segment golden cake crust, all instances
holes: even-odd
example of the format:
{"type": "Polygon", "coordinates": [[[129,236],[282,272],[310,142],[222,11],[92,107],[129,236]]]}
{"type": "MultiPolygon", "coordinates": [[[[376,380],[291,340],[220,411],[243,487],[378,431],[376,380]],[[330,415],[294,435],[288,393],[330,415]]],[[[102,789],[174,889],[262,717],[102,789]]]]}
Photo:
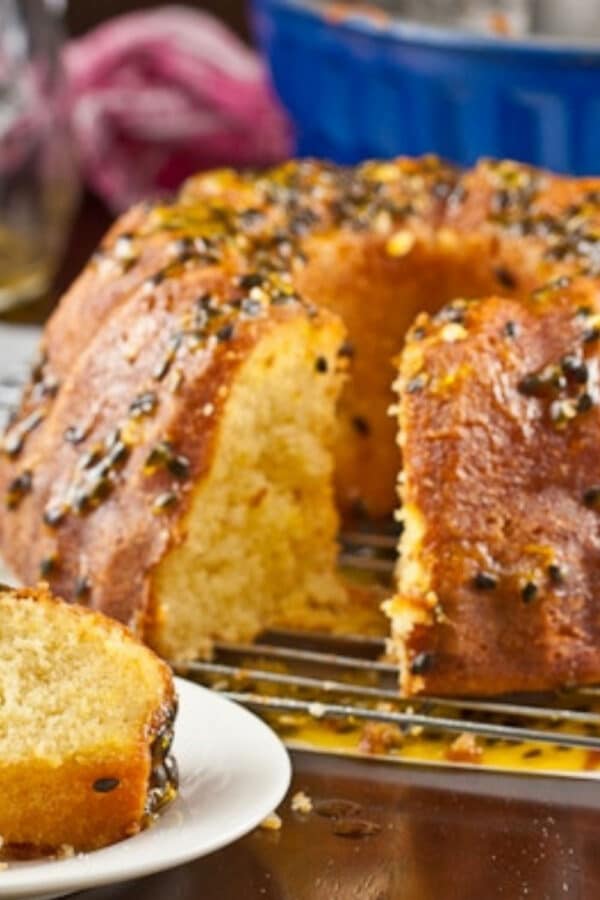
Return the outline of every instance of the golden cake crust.
{"type": "Polygon", "coordinates": [[[554,286],[527,303],[497,298],[452,304],[432,319],[422,316],[413,330],[402,357],[398,387],[403,471],[401,489],[406,530],[402,538],[398,596],[387,605],[401,660],[404,692],[496,694],[509,691],[542,690],[599,680],[600,611],[595,600],[600,586],[600,545],[596,491],[600,481],[600,463],[597,448],[600,421],[598,372],[600,307],[592,291],[583,305],[577,291],[554,286]]]}

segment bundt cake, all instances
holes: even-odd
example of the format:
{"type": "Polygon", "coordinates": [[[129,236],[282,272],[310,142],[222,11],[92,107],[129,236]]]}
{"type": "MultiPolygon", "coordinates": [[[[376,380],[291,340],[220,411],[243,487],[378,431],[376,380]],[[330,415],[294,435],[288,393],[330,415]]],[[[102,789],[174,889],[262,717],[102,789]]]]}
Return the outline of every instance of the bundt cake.
{"type": "MultiPolygon", "coordinates": [[[[206,650],[213,638],[247,640],[269,624],[345,629],[352,607],[334,574],[336,517],[330,482],[334,467],[341,513],[389,514],[395,504],[395,482],[400,463],[394,420],[388,415],[395,371],[392,361],[417,313],[435,314],[452,299],[500,296],[525,310],[556,283],[571,306],[594,289],[600,233],[600,183],[567,179],[514,163],[487,161],[464,173],[429,157],[344,168],[313,162],[293,162],[265,174],[208,173],[191,180],[172,204],[136,207],[118,222],[48,323],[41,354],[20,411],[5,437],[0,482],[8,509],[0,524],[1,550],[19,577],[30,582],[41,572],[61,594],[107,612],[130,624],[162,653],[178,658],[206,650]]],[[[423,615],[410,544],[411,526],[405,534],[399,597],[423,615]]],[[[403,442],[417,458],[431,442],[411,415],[403,442]]],[[[488,373],[491,407],[506,387],[501,354],[488,373]]],[[[400,654],[407,631],[398,599],[388,606],[400,654]]],[[[462,324],[448,320],[440,330],[440,344],[453,344],[462,324]]],[[[538,671],[523,686],[557,679],[538,657],[538,671]]],[[[430,402],[412,383],[402,388],[402,420],[405,399],[430,402]]],[[[418,326],[403,357],[402,371],[408,370],[418,342],[418,326]]],[[[516,431],[511,453],[529,457],[530,449],[516,431]]],[[[434,502],[439,485],[436,474],[422,483],[434,502]]],[[[405,677],[404,690],[420,690],[422,684],[405,677]]],[[[448,615],[448,641],[460,643],[448,615]]],[[[441,472],[441,459],[429,462],[431,472],[441,472]]]]}
{"type": "Polygon", "coordinates": [[[35,589],[0,588],[0,834],[4,854],[55,852],[65,847],[77,851],[92,850],[136,833],[176,793],[177,773],[170,751],[176,705],[174,687],[169,668],[119,624],[98,613],[55,600],[43,585],[35,589]]]}

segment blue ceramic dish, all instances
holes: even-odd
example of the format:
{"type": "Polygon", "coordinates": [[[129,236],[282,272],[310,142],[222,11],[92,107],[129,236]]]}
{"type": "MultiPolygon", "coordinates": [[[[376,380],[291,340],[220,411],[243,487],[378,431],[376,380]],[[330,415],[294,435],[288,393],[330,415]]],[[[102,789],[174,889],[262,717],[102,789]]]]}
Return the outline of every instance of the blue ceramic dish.
{"type": "Polygon", "coordinates": [[[600,47],[534,38],[516,41],[394,21],[381,25],[360,17],[334,22],[322,14],[327,5],[301,0],[252,0],[256,36],[270,64],[274,85],[297,125],[297,154],[318,156],[349,164],[365,158],[433,152],[466,166],[482,156],[509,157],[569,173],[596,174],[600,171],[600,47]]]}

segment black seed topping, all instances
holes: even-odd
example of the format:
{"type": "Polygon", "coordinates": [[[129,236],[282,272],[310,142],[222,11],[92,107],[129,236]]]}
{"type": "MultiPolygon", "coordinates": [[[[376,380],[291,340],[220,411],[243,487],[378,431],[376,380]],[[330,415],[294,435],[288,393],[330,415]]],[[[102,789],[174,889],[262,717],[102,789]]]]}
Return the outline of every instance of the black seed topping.
{"type": "Polygon", "coordinates": [[[587,382],[589,375],[588,367],[584,361],[573,355],[565,355],[561,361],[561,368],[564,374],[573,379],[576,383],[583,384],[587,382]]]}
{"type": "Polygon", "coordinates": [[[496,214],[505,212],[511,207],[511,194],[507,189],[503,188],[494,193],[491,200],[491,209],[496,214]]]}
{"type": "Polygon", "coordinates": [[[206,313],[208,317],[213,317],[219,314],[219,309],[214,297],[209,293],[205,293],[198,298],[195,302],[196,309],[198,313],[202,312],[206,313]]]}
{"type": "Polygon", "coordinates": [[[156,367],[153,372],[153,378],[159,381],[163,380],[170,370],[175,358],[176,353],[180,346],[182,341],[182,334],[176,334],[171,337],[168,343],[165,357],[156,367]]]}
{"type": "Polygon", "coordinates": [[[317,215],[309,208],[305,208],[300,211],[290,219],[289,228],[292,234],[299,236],[306,234],[318,221],[317,215]]]}
{"type": "Polygon", "coordinates": [[[420,392],[425,386],[426,382],[425,374],[421,373],[416,376],[408,381],[405,388],[405,393],[412,394],[420,392]]]}
{"type": "Polygon", "coordinates": [[[585,343],[593,343],[597,341],[600,337],[600,329],[596,327],[584,330],[582,338],[585,343]]]}
{"type": "Polygon", "coordinates": [[[355,431],[359,434],[363,436],[368,436],[370,433],[370,426],[368,420],[361,416],[356,416],[352,418],[352,425],[355,431]]]}
{"type": "Polygon", "coordinates": [[[476,589],[485,591],[486,590],[492,590],[496,588],[497,584],[497,578],[489,573],[482,571],[477,573],[473,580],[473,584],[476,589]]]}
{"type": "Polygon", "coordinates": [[[326,373],[328,370],[328,362],[326,358],[320,355],[315,362],[315,368],[318,373],[326,373]]]}
{"type": "Polygon", "coordinates": [[[153,507],[154,511],[161,512],[170,508],[176,504],[178,499],[177,494],[171,491],[167,491],[162,493],[156,497],[153,503],[153,507]]]}
{"type": "Polygon", "coordinates": [[[233,337],[234,331],[234,325],[231,323],[229,323],[217,330],[216,334],[218,341],[223,342],[229,341],[233,337]]]}
{"type": "Polygon", "coordinates": [[[51,396],[52,397],[57,394],[60,386],[59,380],[53,376],[48,375],[36,386],[36,390],[35,392],[36,398],[51,396]]]}
{"type": "Polygon", "coordinates": [[[204,309],[198,308],[195,313],[194,322],[194,327],[196,330],[196,337],[203,337],[202,332],[205,328],[209,320],[209,315],[204,309]]]}
{"type": "Polygon", "coordinates": [[[563,574],[562,570],[560,566],[556,564],[549,565],[547,570],[550,581],[555,585],[560,585],[563,581],[563,574]]]}
{"type": "Polygon", "coordinates": [[[165,274],[163,271],[159,271],[146,279],[145,284],[151,287],[155,287],[162,283],[165,279],[165,274]]]}
{"type": "Polygon", "coordinates": [[[503,266],[499,266],[494,270],[494,274],[499,283],[504,287],[510,290],[516,289],[518,283],[516,278],[512,272],[503,266]]]}
{"type": "Polygon", "coordinates": [[[120,784],[120,780],[116,778],[112,778],[101,778],[96,780],[93,784],[93,791],[100,793],[108,793],[117,788],[120,784]]]}
{"type": "MultiPolygon", "coordinates": [[[[565,289],[571,284],[571,279],[567,276],[560,276],[560,277],[534,290],[532,296],[537,297],[543,297],[550,291],[565,289]]],[[[557,247],[555,250],[555,254],[557,258],[561,258],[561,248],[557,247]]]]}
{"type": "Polygon", "coordinates": [[[411,332],[410,337],[415,340],[422,340],[426,335],[426,330],[422,327],[417,327],[411,332]]]}
{"type": "Polygon", "coordinates": [[[42,380],[44,373],[44,369],[48,361],[47,355],[45,351],[41,351],[34,360],[31,367],[31,378],[34,383],[42,380]]]}
{"type": "Polygon", "coordinates": [[[167,468],[173,475],[179,479],[186,479],[189,477],[190,469],[190,462],[184,455],[172,455],[167,461],[167,468]]]}
{"type": "Polygon", "coordinates": [[[256,317],[263,311],[263,307],[260,301],[247,297],[242,300],[240,307],[242,312],[249,317],[256,317]]]}
{"type": "Polygon", "coordinates": [[[43,410],[36,410],[15,426],[5,438],[3,447],[6,453],[11,457],[17,456],[23,448],[27,435],[31,432],[41,423],[44,418],[45,414],[43,410]]]}
{"type": "Polygon", "coordinates": [[[556,290],[565,290],[571,284],[571,280],[568,275],[562,275],[551,282],[551,286],[556,290]]]}
{"type": "Polygon", "coordinates": [[[120,440],[120,428],[115,428],[107,433],[104,441],[105,447],[109,450],[115,446],[120,440]]]}
{"type": "Polygon", "coordinates": [[[410,671],[412,675],[423,675],[430,671],[433,666],[434,660],[433,654],[429,652],[420,652],[412,659],[410,666],[410,671]]]}
{"type": "Polygon", "coordinates": [[[133,400],[129,407],[129,413],[134,418],[151,415],[156,409],[158,404],[158,398],[156,393],[150,391],[141,394],[133,400]]]}
{"type": "Polygon", "coordinates": [[[577,412],[582,413],[589,411],[593,407],[594,403],[592,396],[589,393],[585,392],[578,397],[576,404],[576,408],[577,412]]]}
{"type": "Polygon", "coordinates": [[[260,287],[263,283],[264,279],[263,276],[257,273],[249,273],[239,277],[238,282],[240,286],[245,290],[249,290],[255,287],[260,287]]]}
{"type": "Polygon", "coordinates": [[[13,509],[17,508],[24,496],[32,490],[33,482],[32,471],[26,470],[12,480],[8,487],[6,498],[6,505],[9,509],[13,509]]]}
{"type": "Polygon", "coordinates": [[[463,307],[461,306],[448,305],[441,310],[435,317],[436,322],[447,322],[461,324],[464,322],[464,315],[465,311],[463,307]]]}
{"type": "Polygon", "coordinates": [[[56,527],[61,524],[64,520],[66,513],[65,507],[61,505],[51,506],[46,508],[43,515],[43,520],[45,524],[51,527],[56,527]]]}
{"type": "Polygon", "coordinates": [[[258,209],[249,208],[249,209],[244,210],[239,214],[240,222],[243,228],[251,228],[262,223],[265,217],[263,212],[258,209]]]}
{"type": "Polygon", "coordinates": [[[40,564],[40,573],[42,577],[48,576],[56,570],[57,564],[57,560],[56,556],[50,556],[43,559],[40,564]]]}
{"type": "Polygon", "coordinates": [[[65,441],[75,445],[81,443],[85,438],[87,433],[85,428],[81,426],[70,426],[65,429],[63,436],[65,441]]]}
{"type": "Polygon", "coordinates": [[[102,475],[101,475],[92,486],[88,494],[88,498],[94,503],[98,503],[105,499],[112,491],[114,487],[114,483],[102,475]]]}
{"type": "Polygon", "coordinates": [[[513,338],[517,336],[518,332],[518,325],[513,321],[507,321],[504,326],[503,330],[505,337],[513,338]]]}
{"type": "Polygon", "coordinates": [[[146,459],[144,466],[147,472],[151,472],[160,466],[166,466],[168,462],[173,456],[173,452],[172,445],[166,441],[161,441],[152,448],[146,459]]]}
{"type": "Polygon", "coordinates": [[[196,249],[194,241],[191,237],[185,236],[172,242],[170,249],[172,253],[179,261],[183,262],[189,259],[196,254],[196,249]]]}
{"type": "Polygon", "coordinates": [[[84,453],[79,459],[79,463],[78,465],[80,469],[86,469],[90,468],[98,462],[101,458],[101,451],[97,446],[84,453]]]}
{"type": "Polygon", "coordinates": [[[537,585],[533,582],[529,581],[523,587],[521,591],[522,600],[526,603],[532,602],[536,597],[538,593],[538,589],[537,585]]]}
{"type": "Polygon", "coordinates": [[[353,344],[349,341],[344,341],[340,346],[337,356],[351,358],[355,355],[355,349],[353,344]]]}
{"type": "Polygon", "coordinates": [[[540,396],[543,391],[544,384],[541,378],[537,375],[532,373],[527,375],[519,382],[518,387],[519,392],[526,396],[540,396]]]}
{"type": "Polygon", "coordinates": [[[76,579],[74,589],[74,596],[76,600],[80,600],[88,596],[91,592],[91,584],[87,576],[81,576],[76,579]]]}
{"type": "Polygon", "coordinates": [[[592,486],[585,491],[583,495],[583,502],[586,507],[593,509],[600,509],[600,486],[592,486]]]}
{"type": "Polygon", "coordinates": [[[108,456],[107,461],[110,466],[117,466],[121,465],[126,461],[130,454],[130,449],[126,444],[119,440],[110,450],[108,456]]]}
{"type": "Polygon", "coordinates": [[[173,361],[173,357],[165,357],[164,360],[159,363],[153,372],[153,378],[158,381],[161,381],[168,373],[171,367],[173,361]]]}

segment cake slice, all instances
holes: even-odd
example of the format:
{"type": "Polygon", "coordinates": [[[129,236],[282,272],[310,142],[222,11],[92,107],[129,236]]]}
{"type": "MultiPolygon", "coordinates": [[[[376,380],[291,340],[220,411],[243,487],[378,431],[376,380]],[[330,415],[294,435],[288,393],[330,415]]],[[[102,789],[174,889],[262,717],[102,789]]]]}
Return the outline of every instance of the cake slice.
{"type": "Polygon", "coordinates": [[[79,851],[95,849],[136,833],[176,793],[176,765],[169,754],[177,700],[169,668],[122,626],[100,614],[54,599],[43,585],[35,589],[0,589],[0,832],[6,852],[47,853],[67,847],[79,851]]]}
{"type": "Polygon", "coordinates": [[[558,281],[537,292],[529,303],[493,298],[478,302],[456,301],[434,317],[419,317],[399,361],[398,396],[399,428],[403,467],[400,483],[402,531],[397,594],[386,606],[392,628],[392,651],[400,665],[403,693],[476,694],[546,690],[600,680],[600,454],[598,450],[600,423],[598,363],[600,336],[597,298],[558,281]]]}

